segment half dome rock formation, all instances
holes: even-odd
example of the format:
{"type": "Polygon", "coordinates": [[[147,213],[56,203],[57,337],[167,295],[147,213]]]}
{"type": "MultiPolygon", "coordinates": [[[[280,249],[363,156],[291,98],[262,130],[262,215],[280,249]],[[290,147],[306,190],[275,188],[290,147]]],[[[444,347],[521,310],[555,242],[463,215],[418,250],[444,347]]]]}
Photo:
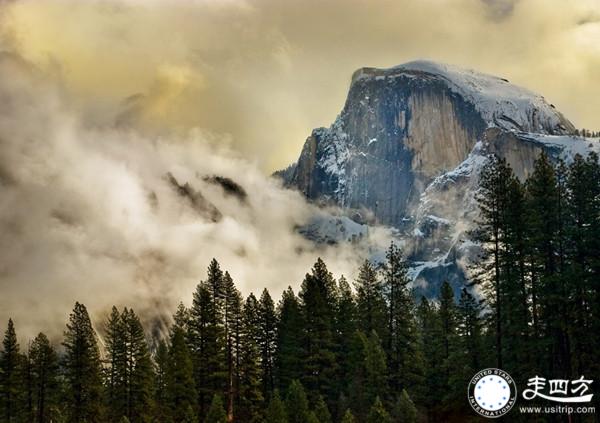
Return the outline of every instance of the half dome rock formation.
{"type": "Polygon", "coordinates": [[[329,128],[316,128],[307,139],[297,162],[279,174],[286,186],[298,189],[309,199],[363,212],[363,216],[373,216],[376,223],[396,227],[404,237],[413,268],[413,277],[427,282],[444,278],[456,281],[456,285],[465,278],[458,264],[465,255],[465,233],[477,212],[474,200],[478,172],[488,154],[494,153],[506,158],[519,176],[527,176],[535,159],[543,149],[556,157],[587,151],[598,146],[575,136],[575,126],[540,95],[511,84],[505,79],[430,61],[415,61],[387,69],[361,68],[353,74],[348,96],[342,111],[329,128]]]}
{"type": "Polygon", "coordinates": [[[569,134],[575,130],[574,126],[540,96],[511,84],[503,79],[428,61],[416,61],[388,69],[361,68],[354,73],[348,96],[343,110],[331,127],[315,129],[307,139],[297,164],[286,176],[287,185],[297,187],[309,198],[330,200],[344,207],[372,210],[380,223],[401,226],[413,203],[435,177],[456,167],[465,159],[488,127],[496,127],[505,131],[533,132],[543,134],[569,134]]]}

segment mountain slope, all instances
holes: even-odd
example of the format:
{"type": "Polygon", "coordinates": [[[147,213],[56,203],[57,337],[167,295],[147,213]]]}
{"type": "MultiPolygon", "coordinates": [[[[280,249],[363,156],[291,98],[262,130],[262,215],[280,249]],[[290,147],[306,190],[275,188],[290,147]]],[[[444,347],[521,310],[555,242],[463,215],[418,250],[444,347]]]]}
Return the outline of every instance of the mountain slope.
{"type": "Polygon", "coordinates": [[[360,220],[392,226],[399,230],[413,265],[412,272],[415,280],[424,287],[448,278],[458,287],[464,278],[463,265],[477,248],[464,235],[477,214],[474,198],[479,170],[485,161],[485,156],[493,153],[506,158],[518,176],[525,178],[542,149],[555,158],[564,158],[596,148],[597,144],[573,136],[575,126],[541,96],[511,84],[505,79],[430,61],[417,61],[387,69],[363,68],[354,73],[344,108],[330,128],[316,128],[307,139],[297,162],[278,174],[287,186],[300,190],[309,199],[355,210],[360,220]]]}

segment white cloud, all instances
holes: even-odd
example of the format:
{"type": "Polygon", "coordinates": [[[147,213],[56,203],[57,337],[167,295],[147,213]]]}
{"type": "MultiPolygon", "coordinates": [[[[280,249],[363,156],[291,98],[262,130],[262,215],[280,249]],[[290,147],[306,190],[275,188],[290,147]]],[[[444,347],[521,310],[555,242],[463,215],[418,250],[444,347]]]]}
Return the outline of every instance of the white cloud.
{"type": "Polygon", "coordinates": [[[87,126],[59,91],[40,74],[15,58],[5,56],[0,61],[0,96],[3,100],[0,115],[0,166],[2,201],[0,219],[0,322],[12,315],[22,334],[32,335],[42,330],[54,335],[59,334],[74,300],[87,304],[94,315],[102,316],[112,304],[133,307],[147,319],[170,315],[180,300],[189,303],[194,287],[205,274],[209,261],[215,256],[230,273],[244,294],[268,287],[276,298],[289,284],[297,287],[318,256],[322,257],[336,274],[353,275],[361,258],[367,256],[364,248],[348,245],[316,247],[297,233],[296,228],[321,211],[305,202],[299,193],[282,189],[275,180],[265,177],[255,164],[244,159],[222,144],[209,139],[198,130],[181,139],[142,136],[134,130],[87,126]],[[181,184],[189,183],[193,192],[200,192],[208,207],[216,207],[222,217],[216,223],[202,212],[202,201],[197,199],[196,209],[188,197],[180,195],[167,177],[168,172],[181,184]],[[213,175],[228,177],[240,184],[247,193],[246,201],[225,194],[221,186],[203,179],[213,175]]]}

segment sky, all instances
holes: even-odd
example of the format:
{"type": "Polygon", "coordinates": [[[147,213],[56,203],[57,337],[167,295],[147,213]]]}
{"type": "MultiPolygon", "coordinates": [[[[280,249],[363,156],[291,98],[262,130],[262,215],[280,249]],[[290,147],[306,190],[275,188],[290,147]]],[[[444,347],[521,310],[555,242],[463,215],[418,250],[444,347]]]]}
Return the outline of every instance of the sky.
{"type": "Polygon", "coordinates": [[[501,76],[542,94],[579,127],[599,130],[600,98],[600,2],[593,0],[334,0],[283,1],[279,0],[146,0],[48,0],[44,1],[20,0],[3,2],[3,45],[60,82],[91,123],[131,125],[151,133],[183,133],[198,127],[228,143],[267,173],[284,167],[296,160],[302,145],[312,128],[330,125],[343,106],[352,72],[363,66],[388,67],[416,59],[432,59],[501,76]]]}
{"type": "Polygon", "coordinates": [[[330,125],[343,105],[353,70],[365,66],[386,67],[424,57],[499,75],[541,93],[578,126],[596,130],[600,104],[600,3],[594,0],[418,0],[256,1],[62,0],[0,0],[0,299],[0,324],[13,316],[20,333],[31,337],[41,330],[58,338],[74,301],[86,303],[97,323],[113,306],[134,306],[145,321],[169,317],[179,301],[191,302],[191,294],[213,256],[228,270],[244,294],[268,288],[276,299],[289,284],[296,288],[317,257],[322,257],[337,278],[342,274],[353,280],[359,264],[376,248],[389,245],[390,233],[384,228],[373,228],[362,245],[317,246],[303,238],[296,229],[325,213],[341,213],[336,210],[321,210],[305,201],[299,193],[283,189],[269,174],[295,161],[311,128],[330,125]],[[207,179],[214,175],[231,178],[247,192],[246,201],[230,195],[207,179]],[[169,173],[192,194],[182,197],[169,179],[169,173]],[[198,204],[216,208],[220,217],[213,222],[198,204]]]}

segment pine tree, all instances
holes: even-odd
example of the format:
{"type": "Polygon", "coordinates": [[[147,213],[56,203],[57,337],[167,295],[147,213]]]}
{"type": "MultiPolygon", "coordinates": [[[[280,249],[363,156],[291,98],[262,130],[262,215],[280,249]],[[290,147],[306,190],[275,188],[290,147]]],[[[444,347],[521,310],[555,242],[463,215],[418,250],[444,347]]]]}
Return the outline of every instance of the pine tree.
{"type": "Polygon", "coordinates": [[[165,421],[168,419],[169,413],[167,391],[167,377],[169,362],[169,350],[165,340],[160,340],[156,349],[154,356],[155,377],[154,390],[154,402],[155,406],[154,411],[154,416],[157,421],[165,421]]]}
{"type": "Polygon", "coordinates": [[[439,308],[438,313],[441,330],[442,352],[442,365],[444,370],[443,375],[443,383],[446,393],[450,390],[449,384],[450,376],[450,369],[452,366],[451,362],[450,364],[451,348],[456,329],[456,314],[453,291],[450,285],[446,280],[441,285],[439,297],[439,308]]]}
{"type": "Polygon", "coordinates": [[[555,347],[559,357],[557,365],[561,374],[567,377],[571,377],[572,352],[571,347],[572,342],[570,338],[569,331],[571,316],[571,299],[576,296],[571,292],[575,287],[573,283],[569,283],[567,268],[569,264],[569,258],[567,254],[567,250],[569,246],[569,242],[567,238],[570,221],[569,211],[567,205],[567,188],[568,170],[563,160],[560,159],[555,167],[556,193],[556,210],[557,230],[556,237],[557,271],[558,275],[554,279],[553,283],[558,295],[555,302],[556,306],[555,314],[558,314],[559,321],[555,330],[556,338],[555,347]]]}
{"type": "Polygon", "coordinates": [[[259,324],[260,330],[258,333],[258,343],[261,354],[261,378],[263,386],[262,391],[263,398],[268,401],[275,387],[274,376],[274,359],[276,344],[276,334],[277,324],[274,303],[267,289],[264,289],[261,295],[259,303],[259,324]]]}
{"type": "Polygon", "coordinates": [[[413,298],[408,286],[411,281],[407,272],[408,267],[402,256],[400,249],[392,242],[386,254],[386,260],[383,271],[384,276],[383,283],[383,291],[388,305],[387,314],[387,339],[384,343],[388,359],[389,379],[393,390],[398,392],[405,387],[412,387],[422,382],[423,373],[421,353],[419,349],[413,298]]]}
{"type": "Polygon", "coordinates": [[[445,395],[444,386],[444,380],[442,376],[444,373],[443,363],[444,363],[441,325],[435,305],[431,303],[423,296],[417,310],[423,355],[425,358],[425,379],[417,394],[420,403],[424,406],[427,411],[429,421],[435,421],[439,420],[437,415],[440,410],[440,399],[445,395]]]}
{"type": "Polygon", "coordinates": [[[275,390],[272,396],[266,411],[265,419],[265,423],[288,423],[288,421],[284,403],[281,399],[278,390],[275,390]]]}
{"type": "Polygon", "coordinates": [[[356,423],[356,420],[350,409],[347,409],[345,412],[341,421],[341,423],[356,423]]]}
{"type": "Polygon", "coordinates": [[[177,327],[181,329],[185,334],[188,334],[190,327],[189,328],[191,316],[190,314],[190,310],[186,308],[184,304],[180,302],[175,313],[173,317],[174,322],[172,330],[173,330],[177,327]]]}
{"type": "Polygon", "coordinates": [[[396,421],[404,423],[416,423],[418,420],[418,412],[416,407],[408,394],[406,390],[403,389],[400,394],[394,406],[393,411],[393,416],[396,421]]]}
{"type": "Polygon", "coordinates": [[[357,295],[357,305],[358,313],[361,317],[358,322],[359,329],[365,333],[370,333],[375,330],[381,339],[387,339],[388,335],[387,331],[386,306],[382,285],[377,276],[377,271],[371,263],[366,260],[360,268],[358,277],[355,284],[357,295]]]}
{"type": "Polygon", "coordinates": [[[464,393],[451,387],[459,386],[467,382],[475,373],[484,367],[484,343],[482,301],[475,298],[466,288],[462,288],[459,302],[455,309],[456,313],[456,334],[450,338],[451,348],[449,363],[450,376],[448,382],[450,388],[444,397],[447,412],[454,415],[464,415],[470,411],[470,406],[463,401],[464,393]]]}
{"type": "Polygon", "coordinates": [[[364,389],[367,393],[370,389],[377,396],[386,397],[388,393],[388,388],[387,377],[388,373],[384,351],[377,333],[374,330],[366,340],[365,349],[365,360],[366,380],[368,388],[364,389]]]}
{"type": "Polygon", "coordinates": [[[342,418],[342,423],[356,423],[356,419],[350,410],[351,409],[346,409],[342,418]]]}
{"type": "Polygon", "coordinates": [[[126,374],[127,400],[127,417],[133,423],[145,421],[149,419],[152,403],[152,383],[154,376],[152,362],[141,323],[132,309],[125,309],[122,316],[125,329],[126,349],[126,374]]]}
{"type": "Polygon", "coordinates": [[[107,322],[107,330],[106,341],[108,357],[107,397],[109,414],[112,420],[117,420],[121,416],[125,416],[133,423],[147,420],[151,409],[153,370],[152,362],[141,323],[133,311],[133,310],[125,308],[121,314],[114,306],[107,322]]]}
{"type": "Polygon", "coordinates": [[[31,345],[29,354],[31,366],[34,421],[38,423],[44,423],[56,420],[58,402],[58,358],[56,353],[46,336],[41,332],[34,340],[31,345]]]}
{"type": "Polygon", "coordinates": [[[23,362],[20,353],[13,321],[9,318],[7,329],[3,341],[3,350],[0,356],[0,403],[3,420],[8,423],[18,421],[23,413],[23,379],[22,366],[23,362]]]}
{"type": "Polygon", "coordinates": [[[513,176],[512,171],[506,161],[497,157],[490,157],[480,174],[479,181],[480,188],[476,197],[479,206],[480,216],[477,229],[474,234],[477,241],[481,242],[485,253],[481,262],[479,274],[475,275],[476,281],[482,285],[493,309],[492,323],[495,334],[496,367],[503,368],[503,322],[504,318],[503,311],[502,271],[506,223],[506,213],[509,206],[508,202],[509,182],[513,176]]]}
{"type": "Polygon", "coordinates": [[[210,407],[206,416],[203,423],[227,423],[227,416],[223,406],[223,403],[220,395],[215,394],[212,399],[210,407]]]}
{"type": "Polygon", "coordinates": [[[127,360],[126,331],[125,324],[117,308],[113,306],[111,313],[106,323],[106,334],[105,338],[107,355],[106,360],[106,392],[108,416],[112,420],[117,420],[123,416],[127,416],[127,360]]]}
{"type": "Polygon", "coordinates": [[[259,319],[259,305],[255,296],[251,293],[244,304],[242,319],[243,319],[240,363],[239,367],[240,377],[240,400],[238,417],[241,421],[252,422],[259,419],[264,399],[262,395],[260,373],[260,353],[258,343],[259,319]]]}
{"type": "Polygon", "coordinates": [[[243,324],[241,306],[241,295],[235,286],[231,277],[227,271],[224,276],[223,284],[224,306],[223,312],[225,344],[225,354],[227,365],[227,377],[226,408],[228,421],[234,420],[234,410],[239,402],[240,378],[240,361],[242,353],[242,328],[243,324]]]}
{"type": "Polygon", "coordinates": [[[350,368],[351,380],[348,391],[351,406],[359,417],[363,417],[376,397],[388,395],[386,356],[376,332],[372,331],[368,337],[360,331],[357,331],[353,338],[353,346],[350,358],[350,368]]]}
{"type": "Polygon", "coordinates": [[[597,281],[600,277],[600,240],[600,200],[600,167],[597,154],[591,152],[587,159],[579,155],[575,156],[569,170],[567,181],[567,208],[571,218],[567,231],[570,240],[569,251],[571,266],[567,277],[570,282],[570,290],[573,296],[572,329],[574,368],[574,374],[583,374],[586,369],[592,368],[596,374],[600,371],[600,367],[594,357],[600,345],[600,285],[597,281]]]}
{"type": "Polygon", "coordinates": [[[324,398],[320,395],[317,400],[314,410],[315,417],[316,417],[319,423],[332,423],[332,418],[326,403],[325,402],[324,398]]]}
{"type": "MultiPolygon", "coordinates": [[[[580,348],[583,352],[581,360],[577,365],[581,371],[576,373],[582,373],[582,369],[589,368],[591,374],[600,374],[600,363],[597,359],[597,352],[600,348],[600,199],[600,166],[598,154],[590,153],[586,160],[585,185],[589,185],[589,195],[594,199],[589,207],[589,214],[585,217],[590,223],[582,234],[586,260],[589,272],[583,294],[584,298],[582,302],[588,306],[588,317],[591,336],[588,343],[588,348],[580,348]]],[[[596,407],[600,406],[600,398],[595,398],[596,407]]]]}
{"type": "Polygon", "coordinates": [[[87,310],[84,305],[77,302],[70,316],[64,336],[65,338],[63,344],[65,351],[63,366],[65,372],[68,413],[70,422],[93,422],[102,421],[102,387],[100,355],[97,344],[96,335],[93,329],[87,310]]]}
{"type": "Polygon", "coordinates": [[[462,288],[457,310],[457,326],[458,340],[459,344],[457,349],[463,356],[459,361],[465,364],[467,374],[472,374],[482,367],[483,360],[482,356],[483,338],[482,306],[481,302],[476,299],[466,288],[462,288]]]}
{"type": "MultiPolygon", "coordinates": [[[[21,371],[22,373],[21,378],[23,382],[22,393],[22,407],[21,420],[34,421],[35,417],[33,374],[33,367],[30,355],[26,354],[20,355],[21,363],[21,371]]],[[[31,349],[31,342],[29,346],[31,349]]]]}
{"type": "Polygon", "coordinates": [[[207,279],[201,282],[194,293],[192,306],[190,310],[189,333],[189,343],[194,364],[195,382],[198,395],[198,403],[201,416],[205,415],[214,394],[219,394],[227,390],[227,373],[225,355],[225,347],[223,313],[223,273],[217,261],[213,259],[209,265],[207,279]]]}
{"type": "Polygon", "coordinates": [[[309,411],[307,418],[306,423],[320,423],[314,411],[309,411]]]}
{"type": "Polygon", "coordinates": [[[310,274],[305,276],[299,296],[301,301],[301,310],[304,324],[303,337],[303,350],[302,381],[311,399],[315,398],[320,393],[330,400],[336,397],[336,388],[335,377],[337,373],[337,366],[335,354],[336,349],[334,333],[335,305],[335,283],[333,277],[322,260],[318,259],[314,265],[310,274]]]}
{"type": "Polygon", "coordinates": [[[305,390],[300,382],[295,380],[290,383],[285,402],[288,419],[288,423],[306,423],[309,419],[309,408],[308,401],[305,390]]]}
{"type": "Polygon", "coordinates": [[[181,423],[197,423],[198,421],[198,417],[197,419],[196,413],[191,405],[189,405],[183,410],[182,414],[182,418],[181,423]]]}
{"type": "Polygon", "coordinates": [[[549,371],[566,377],[566,352],[563,347],[563,342],[565,335],[562,325],[561,306],[562,282],[558,275],[559,269],[558,257],[559,233],[559,216],[558,209],[559,193],[555,170],[547,155],[543,152],[534,164],[534,168],[526,183],[529,217],[528,226],[530,230],[530,246],[532,250],[533,262],[533,276],[536,286],[531,288],[535,291],[535,296],[543,299],[539,305],[539,320],[544,323],[539,329],[545,340],[550,341],[551,345],[543,346],[540,352],[546,363],[550,363],[549,371]]]}
{"type": "MultiPolygon", "coordinates": [[[[338,294],[335,321],[335,328],[336,344],[338,348],[336,354],[339,372],[337,392],[344,393],[349,385],[351,380],[351,374],[349,370],[349,364],[352,347],[352,341],[357,328],[357,315],[356,302],[352,291],[349,284],[342,275],[338,282],[338,294]]],[[[344,406],[340,410],[342,413],[348,406],[344,406]]]]}
{"type": "Polygon", "coordinates": [[[392,423],[391,417],[384,407],[379,397],[377,397],[374,402],[369,412],[366,422],[369,423],[392,423]]]}
{"type": "Polygon", "coordinates": [[[195,414],[194,410],[196,403],[197,396],[193,374],[193,366],[183,330],[179,327],[175,325],[171,337],[171,344],[168,356],[168,365],[166,371],[166,397],[170,410],[171,417],[177,422],[189,420],[191,418],[195,419],[195,414]]]}
{"type": "Polygon", "coordinates": [[[278,306],[277,347],[275,358],[276,368],[276,376],[280,390],[286,391],[293,379],[299,379],[301,375],[301,365],[303,353],[302,346],[302,332],[304,324],[298,300],[290,286],[283,292],[281,300],[278,306]]]}
{"type": "Polygon", "coordinates": [[[505,214],[505,247],[503,252],[502,299],[505,309],[503,326],[505,335],[504,352],[504,360],[508,368],[512,368],[517,373],[523,373],[528,369],[532,369],[532,357],[536,354],[533,350],[535,341],[531,342],[529,292],[529,284],[530,276],[528,270],[530,266],[530,252],[527,241],[527,212],[524,187],[514,175],[508,183],[508,208],[505,214]],[[528,348],[523,348],[524,344],[528,348]]]}

